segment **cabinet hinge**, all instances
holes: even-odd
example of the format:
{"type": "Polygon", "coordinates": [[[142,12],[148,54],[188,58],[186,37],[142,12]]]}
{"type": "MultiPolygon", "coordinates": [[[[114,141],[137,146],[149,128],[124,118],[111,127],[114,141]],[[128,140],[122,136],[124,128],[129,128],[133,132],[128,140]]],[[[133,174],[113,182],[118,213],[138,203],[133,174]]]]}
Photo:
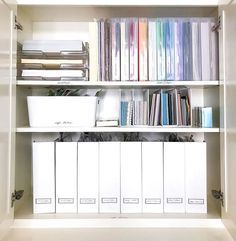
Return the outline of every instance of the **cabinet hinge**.
{"type": "Polygon", "coordinates": [[[220,201],[222,206],[224,207],[224,194],[221,190],[217,191],[218,190],[212,190],[212,196],[216,199],[220,201]]]}
{"type": "Polygon", "coordinates": [[[16,190],[12,193],[11,198],[11,207],[13,207],[16,200],[20,200],[23,196],[24,192],[24,190],[17,190],[19,191],[16,190]]]}
{"type": "Polygon", "coordinates": [[[222,19],[221,14],[218,18],[217,22],[216,23],[211,29],[213,31],[217,31],[218,33],[220,29],[221,30],[222,19]]]}
{"type": "Polygon", "coordinates": [[[15,16],[14,28],[17,30],[23,31],[23,26],[17,21],[17,17],[15,16]]]}

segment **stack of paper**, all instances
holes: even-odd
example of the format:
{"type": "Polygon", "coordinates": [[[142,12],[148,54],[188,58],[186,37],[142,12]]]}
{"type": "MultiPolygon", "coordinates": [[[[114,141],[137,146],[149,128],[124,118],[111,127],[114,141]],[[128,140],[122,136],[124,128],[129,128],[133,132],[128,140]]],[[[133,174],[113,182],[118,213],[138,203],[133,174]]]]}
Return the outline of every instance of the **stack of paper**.
{"type": "Polygon", "coordinates": [[[88,54],[86,49],[82,41],[78,40],[28,40],[24,41],[22,49],[22,57],[21,61],[22,65],[22,72],[21,77],[24,79],[40,80],[41,79],[55,79],[60,80],[64,78],[71,80],[88,80],[88,54]]]}
{"type": "Polygon", "coordinates": [[[71,52],[83,52],[84,50],[84,46],[82,41],[80,40],[27,40],[23,42],[23,48],[22,46],[23,53],[27,51],[34,53],[33,52],[51,53],[71,52]]]}

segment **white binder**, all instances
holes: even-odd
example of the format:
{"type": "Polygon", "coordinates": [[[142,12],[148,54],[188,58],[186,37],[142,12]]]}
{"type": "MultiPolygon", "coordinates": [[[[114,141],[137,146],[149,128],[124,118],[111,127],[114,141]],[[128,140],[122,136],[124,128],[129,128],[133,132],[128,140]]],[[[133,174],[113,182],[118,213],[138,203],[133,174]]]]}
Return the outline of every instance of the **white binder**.
{"type": "Polygon", "coordinates": [[[142,213],[141,196],[141,142],[121,142],[121,213],[142,213]]]}
{"type": "Polygon", "coordinates": [[[143,213],[163,213],[163,142],[142,142],[142,184],[143,198],[142,196],[143,204],[143,213]]]}
{"type": "Polygon", "coordinates": [[[54,146],[54,142],[33,142],[33,152],[32,150],[33,158],[33,213],[55,213],[55,172],[54,167],[55,169],[54,146]]]}
{"type": "Polygon", "coordinates": [[[185,143],[185,178],[186,200],[186,213],[207,213],[207,182],[206,165],[207,167],[206,158],[206,142],[192,142],[190,143],[185,143]]]}
{"type": "Polygon", "coordinates": [[[56,145],[56,213],[77,213],[77,142],[57,142],[56,145]]]}
{"type": "Polygon", "coordinates": [[[185,211],[185,155],[185,144],[178,142],[165,142],[164,145],[164,213],[184,213],[185,211]]]}
{"type": "Polygon", "coordinates": [[[120,142],[100,142],[99,145],[99,201],[100,199],[99,206],[99,213],[120,213],[120,142]]]}
{"type": "Polygon", "coordinates": [[[78,145],[78,213],[98,213],[98,157],[98,142],[79,142],[78,145]]]}

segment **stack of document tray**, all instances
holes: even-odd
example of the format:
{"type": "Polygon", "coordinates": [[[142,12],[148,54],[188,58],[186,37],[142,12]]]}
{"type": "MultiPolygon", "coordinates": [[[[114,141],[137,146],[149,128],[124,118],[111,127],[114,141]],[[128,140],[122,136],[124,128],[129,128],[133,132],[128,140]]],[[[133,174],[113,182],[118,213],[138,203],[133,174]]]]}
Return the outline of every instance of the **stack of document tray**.
{"type": "Polygon", "coordinates": [[[81,40],[28,40],[23,42],[22,50],[21,63],[22,71],[21,76],[23,80],[75,80],[88,81],[88,46],[84,44],[81,40]]]}

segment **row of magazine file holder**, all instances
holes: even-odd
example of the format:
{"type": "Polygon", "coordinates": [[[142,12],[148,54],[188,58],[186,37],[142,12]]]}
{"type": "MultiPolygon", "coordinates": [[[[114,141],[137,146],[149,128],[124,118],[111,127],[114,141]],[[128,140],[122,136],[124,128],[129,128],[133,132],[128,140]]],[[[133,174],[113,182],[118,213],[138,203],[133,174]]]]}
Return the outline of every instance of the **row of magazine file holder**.
{"type": "Polygon", "coordinates": [[[33,142],[33,213],[40,213],[152,213],[207,213],[207,195],[206,187],[207,183],[206,166],[206,142],[200,142],[82,142],[33,142]]]}
{"type": "Polygon", "coordinates": [[[22,79],[27,80],[60,80],[64,81],[75,80],[88,80],[89,70],[88,62],[89,52],[88,45],[79,40],[28,40],[23,42],[21,57],[21,67],[22,71],[21,75],[22,79]]]}

